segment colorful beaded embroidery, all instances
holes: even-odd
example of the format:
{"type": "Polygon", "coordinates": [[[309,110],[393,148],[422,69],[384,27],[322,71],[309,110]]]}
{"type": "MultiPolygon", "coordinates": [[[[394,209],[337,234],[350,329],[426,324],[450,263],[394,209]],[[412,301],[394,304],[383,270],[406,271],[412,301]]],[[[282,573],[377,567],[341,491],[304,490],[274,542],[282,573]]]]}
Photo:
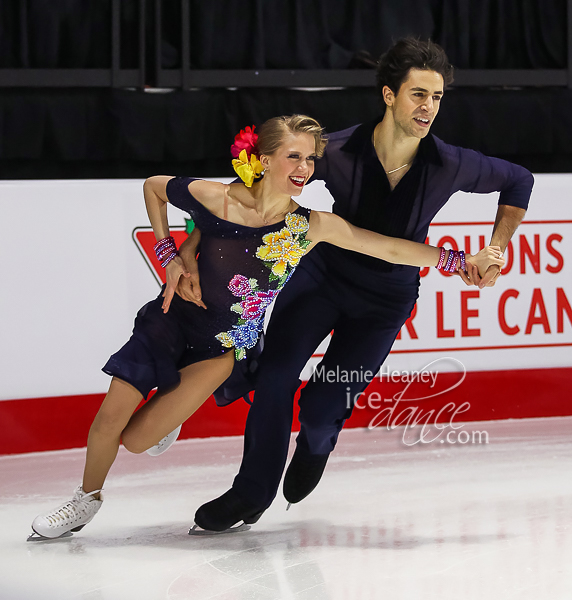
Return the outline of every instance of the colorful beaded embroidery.
{"type": "Polygon", "coordinates": [[[268,283],[277,282],[276,288],[265,291],[259,289],[257,280],[236,274],[229,283],[228,288],[234,296],[238,297],[242,300],[232,305],[230,310],[239,314],[238,324],[233,326],[231,330],[222,332],[215,336],[225,348],[235,348],[236,360],[243,360],[246,356],[246,350],[254,347],[263,328],[265,311],[291,276],[310,243],[305,237],[309,227],[308,221],[304,216],[290,213],[285,218],[286,226],[279,231],[266,234],[262,237],[263,245],[258,247],[256,255],[270,271],[268,283]]]}

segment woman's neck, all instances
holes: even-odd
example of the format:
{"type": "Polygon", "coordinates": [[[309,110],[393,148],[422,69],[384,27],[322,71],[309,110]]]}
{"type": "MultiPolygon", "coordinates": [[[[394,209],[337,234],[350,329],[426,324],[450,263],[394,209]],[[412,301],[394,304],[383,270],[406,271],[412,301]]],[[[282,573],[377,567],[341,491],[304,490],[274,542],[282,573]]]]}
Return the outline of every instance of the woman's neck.
{"type": "Polygon", "coordinates": [[[254,208],[260,217],[266,222],[272,221],[279,216],[285,215],[292,207],[292,199],[290,195],[278,192],[273,189],[271,183],[268,179],[264,178],[259,181],[254,183],[250,191],[254,204],[254,208]]]}

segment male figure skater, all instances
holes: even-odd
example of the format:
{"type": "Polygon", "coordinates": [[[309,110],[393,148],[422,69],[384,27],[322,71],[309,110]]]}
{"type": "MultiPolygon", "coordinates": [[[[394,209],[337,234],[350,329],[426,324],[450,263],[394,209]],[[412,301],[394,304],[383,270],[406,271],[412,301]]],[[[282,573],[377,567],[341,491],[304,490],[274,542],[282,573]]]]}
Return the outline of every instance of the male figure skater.
{"type": "MultiPolygon", "coordinates": [[[[264,350],[260,358],[255,398],[247,419],[242,465],[230,491],[197,509],[195,523],[206,530],[223,531],[238,522],[255,523],[275,497],[287,457],[293,412],[293,397],[299,385],[299,373],[322,340],[333,330],[333,336],[321,363],[325,372],[360,370],[377,373],[386,358],[399,331],[414,307],[418,294],[419,270],[413,267],[394,265],[321,243],[301,264],[277,301],[266,333],[264,350]]],[[[443,49],[434,43],[408,38],[399,41],[380,58],[377,71],[377,89],[386,112],[378,120],[330,135],[324,158],[316,163],[314,179],[322,179],[335,200],[333,211],[355,225],[385,234],[424,243],[431,220],[455,192],[501,192],[491,243],[504,249],[524,216],[533,185],[533,176],[520,166],[444,143],[429,132],[447,85],[452,82],[452,68],[443,49]]],[[[330,382],[314,379],[305,386],[299,400],[301,429],[297,439],[297,446],[284,480],[284,497],[291,503],[299,502],[316,487],[344,423],[353,410],[347,407],[348,390],[352,399],[366,388],[367,382],[330,382]]],[[[501,271],[492,265],[482,279],[473,270],[461,276],[467,285],[492,286],[501,271]]]]}

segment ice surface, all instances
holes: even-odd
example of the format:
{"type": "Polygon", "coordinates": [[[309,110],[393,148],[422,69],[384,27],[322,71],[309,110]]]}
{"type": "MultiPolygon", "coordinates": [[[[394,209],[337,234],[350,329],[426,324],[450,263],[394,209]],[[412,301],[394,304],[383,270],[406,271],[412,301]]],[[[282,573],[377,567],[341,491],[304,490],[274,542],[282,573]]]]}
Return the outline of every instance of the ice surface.
{"type": "Polygon", "coordinates": [[[165,454],[156,458],[131,455],[122,449],[106,485],[105,503],[94,521],[70,538],[46,542],[26,543],[33,517],[70,497],[81,478],[84,450],[0,457],[0,600],[136,600],[263,600],[286,599],[315,600],[337,599],[446,600],[570,600],[572,596],[572,418],[555,418],[466,424],[463,431],[487,431],[489,443],[411,443],[417,438],[401,430],[345,430],[319,487],[308,498],[285,513],[286,501],[280,496],[251,531],[207,538],[187,536],[197,506],[228,490],[240,459],[243,440],[236,438],[179,441],[165,454]]]}

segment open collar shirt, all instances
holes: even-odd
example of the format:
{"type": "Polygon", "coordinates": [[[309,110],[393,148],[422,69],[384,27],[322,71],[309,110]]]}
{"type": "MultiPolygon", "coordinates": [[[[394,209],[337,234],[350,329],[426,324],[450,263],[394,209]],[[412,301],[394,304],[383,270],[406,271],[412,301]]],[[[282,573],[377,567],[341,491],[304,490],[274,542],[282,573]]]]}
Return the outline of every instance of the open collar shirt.
{"type": "MultiPolygon", "coordinates": [[[[479,152],[448,144],[431,134],[422,139],[414,164],[392,192],[384,171],[376,156],[372,141],[373,130],[380,119],[331,134],[323,158],[317,161],[313,179],[323,180],[334,199],[333,211],[353,224],[386,234],[423,243],[426,239],[430,223],[452,195],[459,191],[481,194],[500,192],[498,204],[527,208],[533,185],[533,175],[525,168],[501,159],[486,156],[479,152]],[[409,205],[405,215],[401,214],[401,231],[395,231],[390,223],[384,223],[383,218],[400,212],[394,207],[403,203],[409,205]]],[[[351,276],[351,280],[374,278],[380,273],[390,271],[408,279],[418,274],[418,268],[399,265],[391,266],[386,263],[326,244],[321,244],[307,256],[322,268],[327,267],[330,276],[332,269],[341,276],[351,276]]]]}

